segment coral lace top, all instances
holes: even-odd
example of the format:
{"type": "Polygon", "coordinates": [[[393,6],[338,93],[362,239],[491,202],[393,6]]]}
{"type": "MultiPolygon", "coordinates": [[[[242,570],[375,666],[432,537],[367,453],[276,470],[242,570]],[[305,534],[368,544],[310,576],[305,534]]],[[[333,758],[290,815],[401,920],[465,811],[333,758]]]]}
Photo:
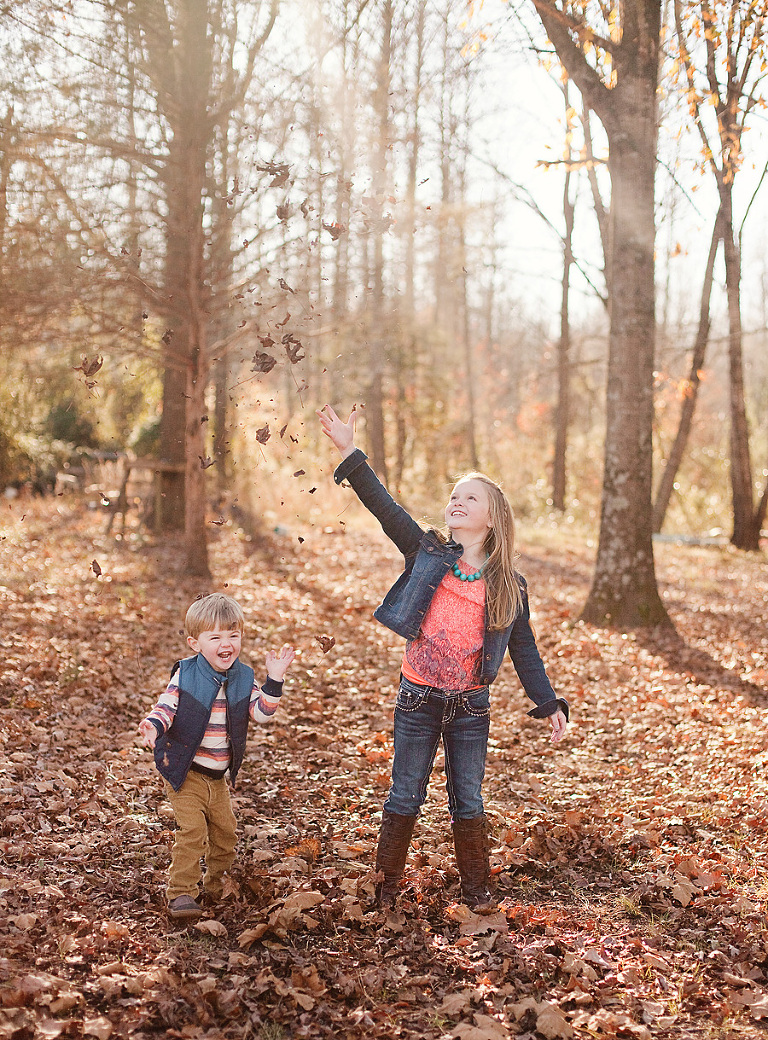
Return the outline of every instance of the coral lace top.
{"type": "MultiPolygon", "coordinates": [[[[445,576],[436,590],[417,637],[407,643],[402,664],[402,675],[413,682],[455,692],[477,688],[483,645],[485,613],[485,584],[482,579],[471,582],[459,580],[451,568],[445,576]]],[[[472,573],[460,563],[458,568],[467,573],[472,573]]]]}

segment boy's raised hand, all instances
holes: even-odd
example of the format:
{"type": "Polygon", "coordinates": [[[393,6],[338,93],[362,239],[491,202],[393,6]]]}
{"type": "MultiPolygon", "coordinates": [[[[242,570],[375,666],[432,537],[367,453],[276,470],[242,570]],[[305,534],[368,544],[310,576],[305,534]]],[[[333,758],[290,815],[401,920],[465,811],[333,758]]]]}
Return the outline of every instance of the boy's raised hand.
{"type": "Polygon", "coordinates": [[[145,719],[139,725],[139,731],[142,737],[142,742],[144,747],[154,748],[158,734],[157,728],[149,720],[145,719]]]}
{"type": "Polygon", "coordinates": [[[354,435],[357,416],[357,405],[354,406],[346,423],[341,420],[330,405],[326,404],[322,409],[316,411],[321,423],[323,431],[332,441],[344,459],[355,450],[354,435]]]}
{"type": "Polygon", "coordinates": [[[287,644],[284,644],[279,652],[269,650],[266,655],[266,668],[268,677],[276,681],[282,681],[289,667],[296,655],[296,650],[287,644]]]}

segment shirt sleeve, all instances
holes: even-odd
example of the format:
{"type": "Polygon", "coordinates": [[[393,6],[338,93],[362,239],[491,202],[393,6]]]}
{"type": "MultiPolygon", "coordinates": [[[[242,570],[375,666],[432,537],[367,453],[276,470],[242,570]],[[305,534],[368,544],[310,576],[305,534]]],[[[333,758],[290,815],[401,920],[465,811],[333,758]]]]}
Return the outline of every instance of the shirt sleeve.
{"type": "Polygon", "coordinates": [[[283,682],[268,678],[260,689],[256,683],[252,690],[249,709],[251,719],[255,722],[260,723],[270,722],[276,711],[283,693],[283,682]]]}
{"type": "Polygon", "coordinates": [[[526,585],[523,579],[522,583],[523,601],[523,610],[513,624],[509,642],[509,653],[521,683],[528,697],[537,705],[528,712],[528,716],[539,719],[548,717],[559,710],[563,711],[567,721],[569,717],[569,705],[565,699],[557,696],[547,674],[537,646],[536,639],[530,620],[530,610],[526,585]]]}
{"type": "Polygon", "coordinates": [[[151,722],[158,731],[158,735],[163,735],[170,727],[174,719],[179,699],[179,690],[174,678],[172,678],[163,694],[159,698],[156,704],[145,720],[151,722]]]}

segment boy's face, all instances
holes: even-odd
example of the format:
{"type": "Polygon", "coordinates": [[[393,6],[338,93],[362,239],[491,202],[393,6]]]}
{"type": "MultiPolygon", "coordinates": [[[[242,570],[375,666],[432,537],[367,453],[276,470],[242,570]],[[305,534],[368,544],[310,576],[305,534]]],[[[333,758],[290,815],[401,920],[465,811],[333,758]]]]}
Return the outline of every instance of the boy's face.
{"type": "Polygon", "coordinates": [[[238,657],[241,650],[242,638],[242,631],[236,628],[229,629],[218,629],[202,632],[196,637],[188,636],[187,641],[189,646],[196,653],[201,653],[207,662],[218,672],[226,672],[232,665],[238,657]]]}

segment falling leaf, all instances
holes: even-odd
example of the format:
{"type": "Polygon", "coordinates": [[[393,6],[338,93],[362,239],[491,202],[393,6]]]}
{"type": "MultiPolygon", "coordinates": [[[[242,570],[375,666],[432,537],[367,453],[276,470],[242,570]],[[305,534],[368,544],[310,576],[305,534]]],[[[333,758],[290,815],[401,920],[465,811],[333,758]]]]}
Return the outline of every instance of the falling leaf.
{"type": "Polygon", "coordinates": [[[299,469],[301,470],[298,470],[293,473],[293,477],[298,477],[304,475],[305,475],[305,471],[303,469],[299,469]]]}
{"type": "Polygon", "coordinates": [[[319,643],[324,654],[329,652],[335,644],[335,637],[323,634],[315,636],[315,640],[319,643]]]}
{"type": "Polygon", "coordinates": [[[287,429],[287,424],[285,424],[281,429],[279,432],[279,437],[282,439],[287,429]]]}
{"type": "Polygon", "coordinates": [[[251,371],[267,373],[273,369],[277,362],[275,358],[264,352],[257,352],[253,355],[252,362],[253,362],[251,371]]]}
{"type": "Polygon", "coordinates": [[[280,328],[285,326],[291,318],[291,313],[286,311],[286,315],[282,322],[276,323],[276,327],[280,328]]]}
{"type": "Polygon", "coordinates": [[[272,176],[272,180],[269,187],[283,187],[287,181],[290,168],[290,164],[284,163],[276,163],[268,162],[261,165],[257,165],[256,169],[260,172],[264,172],[272,176]]]}
{"type": "Polygon", "coordinates": [[[165,345],[169,345],[174,335],[174,329],[170,328],[166,328],[161,338],[162,341],[165,345]]]}
{"type": "Polygon", "coordinates": [[[101,368],[103,364],[103,358],[98,356],[90,360],[83,355],[81,361],[81,365],[74,368],[74,371],[78,371],[83,373],[83,381],[86,387],[89,391],[97,385],[96,381],[93,377],[101,368]]]}
{"type": "Polygon", "coordinates": [[[280,288],[292,294],[295,294],[295,291],[282,277],[278,279],[278,284],[280,288]]]}
{"type": "Polygon", "coordinates": [[[323,222],[322,227],[329,232],[333,241],[337,241],[340,236],[346,233],[347,229],[345,225],[340,223],[327,224],[323,222]]]}
{"type": "Polygon", "coordinates": [[[276,214],[278,218],[281,222],[286,222],[290,214],[290,205],[287,203],[276,206],[276,214]]]}
{"type": "Polygon", "coordinates": [[[218,526],[222,526],[226,523],[226,519],[224,516],[220,516],[218,519],[210,521],[211,524],[218,526]]]}
{"type": "Polygon", "coordinates": [[[268,423],[265,426],[257,430],[255,436],[258,443],[262,444],[266,444],[270,437],[271,436],[268,423]]]}
{"type": "Polygon", "coordinates": [[[97,577],[102,575],[102,569],[97,561],[94,559],[91,564],[91,568],[94,573],[97,577]]]}
{"type": "Polygon", "coordinates": [[[282,341],[289,359],[293,365],[304,358],[306,355],[299,352],[303,350],[303,344],[293,336],[295,335],[289,333],[284,336],[282,341]]]}
{"type": "Polygon", "coordinates": [[[202,456],[198,456],[201,464],[201,468],[204,470],[209,468],[215,464],[215,460],[208,456],[204,458],[202,456]]]}

